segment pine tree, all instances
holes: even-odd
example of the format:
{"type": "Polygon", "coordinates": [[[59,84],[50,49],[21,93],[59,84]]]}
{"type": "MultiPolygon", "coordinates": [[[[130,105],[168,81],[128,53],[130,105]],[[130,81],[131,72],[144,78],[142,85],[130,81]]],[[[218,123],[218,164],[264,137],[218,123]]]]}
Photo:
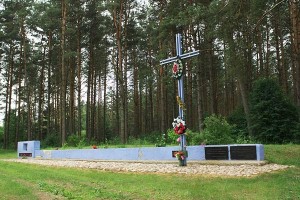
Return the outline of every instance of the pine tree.
{"type": "Polygon", "coordinates": [[[269,78],[260,79],[255,81],[253,89],[250,100],[251,110],[251,120],[252,124],[253,136],[259,141],[263,143],[286,143],[296,141],[296,136],[296,131],[298,120],[298,113],[296,108],[287,98],[284,94],[281,88],[279,87],[278,82],[273,79],[269,78]]]}

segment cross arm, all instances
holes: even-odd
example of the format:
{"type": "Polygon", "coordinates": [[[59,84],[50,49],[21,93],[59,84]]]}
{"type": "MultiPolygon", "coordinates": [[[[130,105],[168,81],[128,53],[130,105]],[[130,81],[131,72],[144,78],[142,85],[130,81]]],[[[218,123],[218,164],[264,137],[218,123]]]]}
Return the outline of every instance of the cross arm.
{"type": "Polygon", "coordinates": [[[184,59],[192,57],[199,55],[199,50],[198,50],[196,51],[195,51],[183,54],[180,56],[180,59],[184,59]]]}
{"type": "Polygon", "coordinates": [[[162,60],[160,61],[160,65],[164,65],[175,61],[179,58],[177,57],[170,57],[172,58],[168,58],[164,60],[162,60]]]}
{"type": "Polygon", "coordinates": [[[161,61],[160,60],[160,65],[164,65],[169,63],[174,62],[178,59],[184,59],[192,57],[199,55],[199,50],[195,51],[183,54],[179,56],[168,58],[161,61]]]}

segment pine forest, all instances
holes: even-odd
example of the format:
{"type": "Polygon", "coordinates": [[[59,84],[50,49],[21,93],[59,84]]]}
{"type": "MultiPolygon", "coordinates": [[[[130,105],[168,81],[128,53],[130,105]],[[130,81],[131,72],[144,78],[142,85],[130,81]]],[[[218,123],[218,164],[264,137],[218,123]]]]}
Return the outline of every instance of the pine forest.
{"type": "Polygon", "coordinates": [[[213,143],[220,137],[226,138],[226,127],[229,127],[230,142],[235,142],[239,139],[265,143],[300,143],[300,0],[53,0],[0,0],[0,110],[3,120],[0,136],[0,148],[15,148],[18,141],[37,140],[49,146],[61,146],[69,142],[71,138],[77,138],[91,145],[117,141],[123,145],[134,139],[164,137],[168,139],[173,120],[178,116],[177,91],[177,81],[172,76],[172,64],[160,65],[159,61],[176,55],[175,35],[181,32],[183,52],[199,50],[200,54],[195,57],[183,60],[185,108],[185,118],[189,132],[201,142],[213,143]]]}

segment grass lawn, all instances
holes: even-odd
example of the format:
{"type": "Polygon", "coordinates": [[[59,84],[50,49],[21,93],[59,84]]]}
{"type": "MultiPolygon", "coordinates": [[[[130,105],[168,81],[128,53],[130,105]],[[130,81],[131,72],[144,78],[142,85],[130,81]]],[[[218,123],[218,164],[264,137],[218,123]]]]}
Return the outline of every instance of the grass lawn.
{"type": "MultiPolygon", "coordinates": [[[[271,162],[281,164],[293,165],[296,166],[283,171],[261,175],[256,177],[248,178],[235,178],[181,175],[133,174],[135,173],[121,173],[105,172],[97,170],[50,167],[0,161],[0,199],[89,199],[196,199],[255,199],[264,200],[270,199],[274,200],[281,199],[300,199],[300,145],[266,145],[265,148],[266,159],[271,162]]],[[[16,157],[16,152],[0,150],[0,158],[9,158],[16,157]]]]}

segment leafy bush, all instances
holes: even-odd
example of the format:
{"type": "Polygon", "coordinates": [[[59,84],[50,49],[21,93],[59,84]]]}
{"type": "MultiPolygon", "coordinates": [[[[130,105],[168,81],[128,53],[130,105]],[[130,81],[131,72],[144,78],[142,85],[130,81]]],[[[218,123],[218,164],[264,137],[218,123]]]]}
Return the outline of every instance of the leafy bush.
{"type": "Polygon", "coordinates": [[[166,135],[165,134],[161,134],[161,136],[157,138],[157,141],[155,145],[157,147],[165,147],[166,145],[166,135]]]}
{"type": "Polygon", "coordinates": [[[226,144],[233,143],[234,141],[232,134],[233,127],[226,121],[224,117],[215,115],[212,115],[212,116],[205,118],[204,123],[205,128],[203,132],[200,134],[203,134],[204,142],[207,144],[226,144]]]}
{"type": "MultiPolygon", "coordinates": [[[[86,143],[86,138],[84,137],[80,137],[77,135],[73,134],[73,135],[68,136],[66,142],[63,146],[63,148],[74,147],[78,147],[80,149],[86,146],[88,146],[87,141],[86,143]]],[[[96,144],[96,143],[91,141],[91,144],[96,144]]]]}
{"type": "Polygon", "coordinates": [[[235,143],[240,144],[253,144],[258,143],[251,137],[243,135],[245,134],[241,134],[237,136],[235,140],[235,143]]]}
{"type": "Polygon", "coordinates": [[[142,139],[148,143],[152,144],[157,143],[158,138],[161,138],[161,135],[164,133],[157,131],[152,131],[152,132],[142,135],[141,138],[142,139]]]}
{"type": "Polygon", "coordinates": [[[173,129],[168,129],[167,132],[167,141],[165,141],[169,144],[177,144],[177,141],[175,140],[177,140],[179,136],[176,134],[175,133],[173,129]]]}
{"type": "Polygon", "coordinates": [[[205,143],[205,138],[203,132],[196,132],[188,131],[188,136],[187,140],[190,146],[191,145],[200,145],[205,143]]]}
{"type": "Polygon", "coordinates": [[[73,135],[68,136],[67,141],[68,146],[76,147],[79,143],[80,141],[80,137],[77,135],[73,134],[73,135]]]}

